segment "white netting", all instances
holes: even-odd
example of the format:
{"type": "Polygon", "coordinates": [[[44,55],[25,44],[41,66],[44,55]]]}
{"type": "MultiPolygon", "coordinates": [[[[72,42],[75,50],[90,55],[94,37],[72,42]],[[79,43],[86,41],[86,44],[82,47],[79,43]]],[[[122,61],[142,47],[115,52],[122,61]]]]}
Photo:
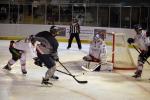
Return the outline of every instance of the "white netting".
{"type": "Polygon", "coordinates": [[[105,43],[106,41],[108,51],[107,60],[112,62],[114,64],[114,68],[121,69],[133,69],[135,68],[132,57],[130,53],[130,51],[128,47],[128,45],[126,41],[127,41],[125,33],[106,33],[105,39],[105,43]]]}

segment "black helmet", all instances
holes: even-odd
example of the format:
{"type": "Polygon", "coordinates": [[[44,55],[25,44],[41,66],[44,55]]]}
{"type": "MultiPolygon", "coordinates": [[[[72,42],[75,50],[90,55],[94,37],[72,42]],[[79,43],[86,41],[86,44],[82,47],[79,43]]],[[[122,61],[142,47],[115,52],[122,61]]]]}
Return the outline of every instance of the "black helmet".
{"type": "Polygon", "coordinates": [[[142,30],[142,29],[141,25],[137,24],[138,25],[134,25],[134,29],[137,30],[142,30]]]}
{"type": "Polygon", "coordinates": [[[52,31],[57,27],[53,25],[53,26],[50,27],[50,31],[52,31]]]}
{"type": "Polygon", "coordinates": [[[59,32],[59,28],[53,25],[50,27],[50,33],[54,35],[60,34],[57,32],[59,32]]]}

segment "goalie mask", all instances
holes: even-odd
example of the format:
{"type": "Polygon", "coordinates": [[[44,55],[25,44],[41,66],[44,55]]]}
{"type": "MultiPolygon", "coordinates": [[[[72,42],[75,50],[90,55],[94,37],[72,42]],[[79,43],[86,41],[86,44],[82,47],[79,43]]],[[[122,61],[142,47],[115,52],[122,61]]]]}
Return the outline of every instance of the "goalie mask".
{"type": "Polygon", "coordinates": [[[96,41],[97,40],[100,38],[99,34],[96,34],[93,39],[94,40],[96,41]]]}
{"type": "Polygon", "coordinates": [[[93,39],[93,41],[101,43],[103,42],[103,40],[100,36],[99,34],[96,34],[93,39]]]}

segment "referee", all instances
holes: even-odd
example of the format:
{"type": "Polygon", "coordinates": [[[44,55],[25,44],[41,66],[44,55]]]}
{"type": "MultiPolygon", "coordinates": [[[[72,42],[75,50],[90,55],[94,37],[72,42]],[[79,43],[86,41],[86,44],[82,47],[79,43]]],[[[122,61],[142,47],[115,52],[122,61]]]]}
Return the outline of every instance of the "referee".
{"type": "Polygon", "coordinates": [[[70,32],[70,37],[68,41],[68,45],[67,49],[71,48],[72,41],[75,36],[78,46],[79,50],[83,49],[82,48],[80,39],[79,35],[80,31],[80,25],[78,24],[78,20],[75,18],[73,18],[73,21],[71,25],[70,26],[70,30],[69,34],[70,32]]]}

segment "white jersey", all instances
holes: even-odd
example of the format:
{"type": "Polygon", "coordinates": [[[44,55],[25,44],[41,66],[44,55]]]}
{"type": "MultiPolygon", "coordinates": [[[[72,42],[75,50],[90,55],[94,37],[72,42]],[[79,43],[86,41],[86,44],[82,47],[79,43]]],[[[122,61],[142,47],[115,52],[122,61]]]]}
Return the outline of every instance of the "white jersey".
{"type": "Polygon", "coordinates": [[[101,60],[106,59],[107,52],[106,45],[104,41],[100,42],[101,41],[92,41],[90,45],[90,47],[89,54],[93,56],[95,58],[101,60]]]}
{"type": "Polygon", "coordinates": [[[29,42],[25,40],[20,40],[18,41],[13,44],[13,47],[19,50],[25,51],[29,50],[29,42]]]}
{"type": "Polygon", "coordinates": [[[30,52],[33,58],[38,56],[36,54],[36,50],[35,46],[32,45],[31,42],[27,41],[29,40],[24,39],[22,40],[20,40],[14,43],[13,46],[15,48],[18,50],[22,50],[24,53],[29,52],[30,52]]]}
{"type": "Polygon", "coordinates": [[[135,39],[135,42],[141,51],[142,50],[147,51],[148,50],[148,46],[150,46],[150,41],[149,37],[146,37],[146,33],[142,32],[141,34],[137,34],[134,39],[135,39]]]}

